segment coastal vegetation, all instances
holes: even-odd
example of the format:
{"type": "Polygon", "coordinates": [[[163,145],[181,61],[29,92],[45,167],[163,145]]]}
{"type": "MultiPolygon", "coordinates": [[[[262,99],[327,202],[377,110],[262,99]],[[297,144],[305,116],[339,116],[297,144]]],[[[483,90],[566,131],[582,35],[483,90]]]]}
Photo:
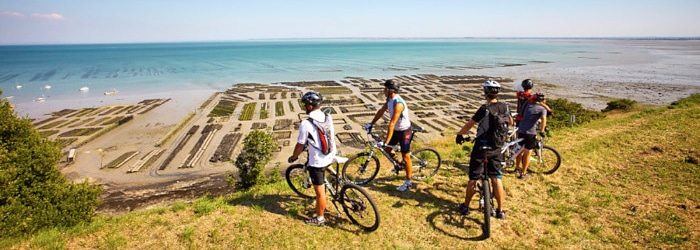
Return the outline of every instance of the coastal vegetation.
{"type": "MultiPolygon", "coordinates": [[[[261,181],[223,197],[205,196],[190,202],[181,202],[120,215],[98,215],[90,221],[72,226],[47,227],[37,233],[16,238],[0,236],[0,248],[57,249],[91,248],[128,249],[139,248],[202,249],[260,248],[264,249],[341,248],[356,249],[435,248],[458,249],[486,248],[501,249],[566,248],[605,249],[635,249],[660,248],[697,249],[700,235],[698,224],[700,165],[700,133],[700,93],[663,107],[623,109],[612,109],[603,115],[598,112],[577,113],[577,122],[572,126],[566,123],[571,111],[578,112],[578,105],[564,101],[548,100],[559,117],[550,119],[563,121],[546,142],[559,150],[564,160],[562,168],[550,175],[536,175],[527,181],[516,179],[515,174],[507,171],[504,177],[507,219],[492,221],[492,238],[480,239],[480,224],[482,219],[477,212],[463,217],[454,208],[463,198],[471,145],[455,146],[452,136],[434,140],[425,145],[438,149],[445,158],[444,164],[437,176],[425,181],[415,182],[411,192],[399,193],[394,190],[403,177],[390,174],[387,168],[373,184],[366,187],[380,208],[383,223],[377,231],[367,234],[345,219],[328,216],[328,226],[319,228],[305,225],[302,220],[314,214],[314,201],[300,198],[291,191],[285,182],[276,178],[261,181]]],[[[258,130],[244,143],[245,151],[256,150],[263,155],[269,154],[266,148],[272,148],[266,132],[258,130]]],[[[249,171],[252,180],[261,180],[262,170],[249,171]]],[[[256,166],[242,160],[237,166],[256,166]]],[[[331,215],[336,212],[332,206],[326,210],[331,215]]],[[[279,174],[279,169],[269,175],[279,174]]]]}
{"type": "Polygon", "coordinates": [[[276,144],[273,140],[272,135],[270,132],[262,130],[253,130],[243,139],[243,149],[234,162],[234,166],[239,169],[238,174],[240,181],[236,182],[238,187],[244,190],[248,189],[260,183],[261,184],[265,182],[266,178],[264,168],[271,159],[273,149],[277,148],[276,144]]]}
{"type": "Polygon", "coordinates": [[[60,148],[56,141],[44,139],[33,126],[30,119],[17,117],[7,100],[0,99],[0,160],[0,216],[0,236],[4,239],[29,235],[41,230],[54,230],[58,228],[68,228],[83,223],[89,223],[99,202],[99,196],[102,191],[101,187],[91,184],[86,181],[79,183],[73,183],[67,180],[56,166],[61,156],[60,148]]]}
{"type": "Polygon", "coordinates": [[[253,102],[254,103],[248,103],[243,106],[243,110],[239,118],[240,121],[247,121],[252,120],[254,114],[255,108],[257,103],[253,102]]]}

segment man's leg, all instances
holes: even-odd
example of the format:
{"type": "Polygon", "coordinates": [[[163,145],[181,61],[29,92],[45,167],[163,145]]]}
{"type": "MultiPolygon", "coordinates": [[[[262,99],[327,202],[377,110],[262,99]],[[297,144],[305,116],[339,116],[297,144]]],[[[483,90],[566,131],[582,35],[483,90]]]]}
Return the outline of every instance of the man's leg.
{"type": "Polygon", "coordinates": [[[402,153],[403,160],[405,164],[406,172],[406,178],[407,180],[411,180],[412,178],[412,163],[411,158],[409,153],[408,152],[406,153],[402,153]]]}
{"type": "Polygon", "coordinates": [[[522,156],[522,162],[523,166],[521,174],[521,176],[525,176],[527,173],[527,169],[529,165],[530,161],[531,152],[533,152],[529,149],[525,148],[523,151],[522,156]]]}

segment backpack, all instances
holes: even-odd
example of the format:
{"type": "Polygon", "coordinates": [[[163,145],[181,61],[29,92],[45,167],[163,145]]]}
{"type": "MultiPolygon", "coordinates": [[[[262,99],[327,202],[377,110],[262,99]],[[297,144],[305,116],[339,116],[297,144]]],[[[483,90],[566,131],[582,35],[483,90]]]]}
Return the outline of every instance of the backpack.
{"type": "Polygon", "coordinates": [[[483,134],[483,138],[487,140],[488,144],[499,148],[506,144],[508,140],[508,134],[510,122],[510,111],[507,103],[503,102],[505,106],[505,112],[498,112],[496,105],[486,104],[486,114],[479,123],[479,125],[477,137],[481,137],[483,134]]]}
{"type": "Polygon", "coordinates": [[[331,118],[330,120],[327,113],[324,122],[319,122],[309,117],[308,119],[311,123],[316,129],[318,134],[319,142],[320,140],[320,145],[314,147],[320,151],[325,155],[327,155],[331,153],[334,142],[333,136],[331,132],[331,128],[333,125],[331,118]]]}

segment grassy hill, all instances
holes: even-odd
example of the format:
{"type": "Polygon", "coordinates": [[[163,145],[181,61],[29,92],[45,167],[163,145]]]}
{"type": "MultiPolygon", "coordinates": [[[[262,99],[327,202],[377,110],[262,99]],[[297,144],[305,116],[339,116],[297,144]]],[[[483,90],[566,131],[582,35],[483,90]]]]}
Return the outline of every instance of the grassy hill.
{"type": "Polygon", "coordinates": [[[700,95],[694,95],[668,107],[650,108],[622,113],[608,113],[608,117],[574,128],[558,129],[548,141],[563,157],[562,167],[552,175],[536,175],[528,180],[518,180],[512,172],[504,175],[507,220],[492,220],[492,237],[485,240],[480,239],[480,224],[484,218],[474,212],[465,217],[458,214],[455,207],[464,197],[468,156],[451,138],[432,142],[429,146],[437,148],[445,160],[437,177],[427,181],[415,182],[413,191],[403,193],[395,191],[402,177],[391,175],[385,162],[378,179],[366,187],[380,207],[382,221],[379,229],[372,233],[364,233],[343,215],[339,219],[329,215],[337,212],[329,202],[327,227],[306,226],[302,220],[314,214],[314,204],[295,195],[283,180],[245,192],[234,193],[225,197],[204,197],[189,203],[180,203],[114,216],[98,216],[92,223],[68,229],[56,229],[42,232],[30,238],[0,241],[0,248],[21,249],[323,249],[511,249],[549,248],[594,249],[666,248],[700,249],[700,191],[700,146],[700,95]]]}

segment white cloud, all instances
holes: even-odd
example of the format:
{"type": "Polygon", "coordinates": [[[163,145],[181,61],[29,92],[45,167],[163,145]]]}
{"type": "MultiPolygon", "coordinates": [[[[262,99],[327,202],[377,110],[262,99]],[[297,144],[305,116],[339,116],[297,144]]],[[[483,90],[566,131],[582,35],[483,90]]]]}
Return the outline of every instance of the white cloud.
{"type": "Polygon", "coordinates": [[[54,20],[61,20],[65,18],[60,14],[56,13],[45,14],[33,13],[31,16],[35,18],[49,19],[54,20]]]}
{"type": "Polygon", "coordinates": [[[3,13],[2,11],[2,16],[21,17],[25,16],[21,13],[17,12],[4,11],[3,13]]]}

